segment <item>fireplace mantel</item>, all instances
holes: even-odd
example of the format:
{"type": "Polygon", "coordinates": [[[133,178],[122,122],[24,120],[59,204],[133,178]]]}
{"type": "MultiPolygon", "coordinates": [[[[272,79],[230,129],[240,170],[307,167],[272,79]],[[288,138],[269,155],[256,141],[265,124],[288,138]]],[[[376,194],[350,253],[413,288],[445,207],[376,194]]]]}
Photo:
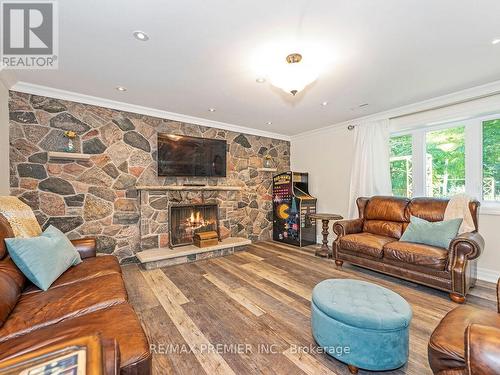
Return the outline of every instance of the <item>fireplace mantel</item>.
{"type": "Polygon", "coordinates": [[[135,189],[145,191],[241,191],[243,188],[239,186],[226,186],[222,185],[212,186],[196,186],[174,185],[166,185],[162,186],[161,185],[157,186],[137,186],[135,189]]]}

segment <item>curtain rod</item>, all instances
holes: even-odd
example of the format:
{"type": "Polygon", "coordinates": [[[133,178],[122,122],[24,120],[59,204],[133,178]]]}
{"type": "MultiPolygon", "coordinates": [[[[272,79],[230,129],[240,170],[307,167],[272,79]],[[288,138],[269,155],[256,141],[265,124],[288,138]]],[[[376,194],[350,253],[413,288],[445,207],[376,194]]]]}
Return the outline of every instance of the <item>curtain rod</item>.
{"type": "MultiPolygon", "coordinates": [[[[389,120],[392,120],[405,117],[427,112],[444,108],[477,100],[490,97],[495,96],[500,94],[500,90],[498,90],[493,92],[486,94],[481,95],[470,98],[457,101],[450,103],[429,108],[421,110],[403,114],[395,116],[389,117],[389,120]]],[[[355,126],[356,125],[348,125],[348,130],[353,130],[355,126]]]]}

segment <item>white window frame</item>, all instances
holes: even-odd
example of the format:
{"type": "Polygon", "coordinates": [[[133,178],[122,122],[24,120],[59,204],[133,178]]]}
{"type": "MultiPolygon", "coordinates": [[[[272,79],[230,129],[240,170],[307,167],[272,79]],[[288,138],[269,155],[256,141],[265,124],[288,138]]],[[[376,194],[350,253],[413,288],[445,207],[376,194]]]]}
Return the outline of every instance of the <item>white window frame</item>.
{"type": "Polygon", "coordinates": [[[465,192],[481,202],[480,214],[500,215],[500,202],[488,201],[483,201],[483,175],[483,162],[482,158],[483,154],[482,125],[484,121],[500,119],[500,114],[496,114],[458,121],[454,121],[435,125],[431,125],[411,130],[391,133],[391,137],[406,135],[412,135],[412,178],[413,184],[412,189],[414,197],[422,196],[426,196],[426,134],[432,131],[464,126],[465,130],[465,192]]]}

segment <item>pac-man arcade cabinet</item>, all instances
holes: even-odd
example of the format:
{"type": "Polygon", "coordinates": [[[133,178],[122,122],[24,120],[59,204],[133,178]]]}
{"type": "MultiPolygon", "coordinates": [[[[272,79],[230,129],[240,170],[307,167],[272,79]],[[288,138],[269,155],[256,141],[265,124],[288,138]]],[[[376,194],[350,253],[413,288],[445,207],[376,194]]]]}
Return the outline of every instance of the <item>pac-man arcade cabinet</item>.
{"type": "Polygon", "coordinates": [[[289,171],[273,177],[273,240],[302,247],[316,243],[316,221],[309,218],[309,214],[316,213],[316,203],[317,199],[311,196],[308,192],[308,173],[293,172],[289,171]]]}

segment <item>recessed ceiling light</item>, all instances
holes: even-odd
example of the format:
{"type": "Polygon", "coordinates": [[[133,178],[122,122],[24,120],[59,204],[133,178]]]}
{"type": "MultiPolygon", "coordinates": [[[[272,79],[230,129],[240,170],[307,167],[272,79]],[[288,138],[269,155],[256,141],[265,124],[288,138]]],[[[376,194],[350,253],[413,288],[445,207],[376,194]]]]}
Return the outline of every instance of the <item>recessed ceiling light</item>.
{"type": "Polygon", "coordinates": [[[115,89],[118,91],[123,92],[127,91],[127,88],[122,86],[117,86],[115,89]]]}
{"type": "Polygon", "coordinates": [[[495,45],[500,43],[500,38],[496,39],[495,39],[491,42],[494,46],[495,45]]]}
{"type": "Polygon", "coordinates": [[[145,41],[149,40],[149,37],[145,32],[141,31],[135,31],[134,30],[133,35],[137,40],[141,41],[145,41]]]}
{"type": "Polygon", "coordinates": [[[267,80],[265,78],[261,77],[260,77],[256,79],[256,82],[259,83],[263,83],[267,80]]]}
{"type": "Polygon", "coordinates": [[[214,108],[209,108],[208,111],[210,112],[214,112],[217,110],[214,108]]]}
{"type": "Polygon", "coordinates": [[[327,106],[328,105],[328,101],[323,101],[321,104],[321,106],[327,106]]]}
{"type": "Polygon", "coordinates": [[[268,120],[267,125],[272,125],[272,123],[273,122],[269,121],[268,120]]]}

